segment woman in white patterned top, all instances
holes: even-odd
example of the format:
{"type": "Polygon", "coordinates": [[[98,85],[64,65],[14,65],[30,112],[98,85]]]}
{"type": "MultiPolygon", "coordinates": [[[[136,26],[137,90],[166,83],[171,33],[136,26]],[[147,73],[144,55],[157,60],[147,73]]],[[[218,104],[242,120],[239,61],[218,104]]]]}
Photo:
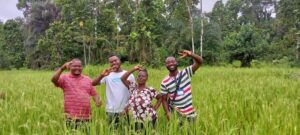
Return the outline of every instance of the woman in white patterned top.
{"type": "Polygon", "coordinates": [[[136,123],[135,122],[136,129],[140,127],[143,128],[144,124],[142,123],[147,122],[151,122],[154,127],[157,117],[156,109],[160,106],[161,102],[161,96],[156,90],[151,87],[147,87],[146,84],[148,77],[148,75],[147,70],[143,69],[142,70],[140,66],[136,66],[124,74],[121,78],[121,79],[124,84],[124,85],[128,87],[131,94],[129,99],[128,106],[130,109],[132,113],[132,117],[133,117],[136,123]],[[137,83],[131,82],[127,80],[128,76],[134,72],[138,71],[137,83]],[[153,107],[151,103],[154,98],[158,99],[156,103],[153,107]]]}

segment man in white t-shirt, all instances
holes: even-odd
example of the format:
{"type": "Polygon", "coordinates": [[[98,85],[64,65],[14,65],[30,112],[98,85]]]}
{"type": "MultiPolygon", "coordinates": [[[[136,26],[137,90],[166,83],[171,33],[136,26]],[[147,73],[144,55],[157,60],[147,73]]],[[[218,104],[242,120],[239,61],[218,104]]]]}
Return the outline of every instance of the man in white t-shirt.
{"type": "MultiPolygon", "coordinates": [[[[110,68],[106,69],[95,79],[94,79],[92,84],[95,86],[97,85],[104,84],[106,85],[106,112],[108,116],[108,120],[110,125],[114,124],[115,129],[119,124],[119,119],[120,113],[125,112],[124,108],[125,108],[128,102],[130,95],[130,94],[127,87],[122,83],[121,78],[121,77],[126,71],[121,69],[121,62],[119,57],[115,55],[111,55],[108,60],[109,60],[110,68]]],[[[133,75],[130,75],[128,79],[129,81],[133,81],[135,80],[133,75]]]]}

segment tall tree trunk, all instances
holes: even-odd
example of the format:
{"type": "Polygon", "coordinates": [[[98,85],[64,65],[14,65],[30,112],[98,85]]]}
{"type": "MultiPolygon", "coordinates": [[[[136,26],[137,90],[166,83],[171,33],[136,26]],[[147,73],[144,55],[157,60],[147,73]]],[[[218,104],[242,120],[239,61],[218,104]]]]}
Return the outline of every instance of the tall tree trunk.
{"type": "Polygon", "coordinates": [[[195,52],[194,49],[194,30],[193,23],[193,19],[189,4],[187,0],[185,0],[185,3],[187,7],[189,15],[189,21],[191,29],[192,44],[192,52],[194,53],[195,52]]]}
{"type": "Polygon", "coordinates": [[[136,7],[136,11],[138,11],[139,7],[139,0],[135,0],[136,7]]]}
{"type": "Polygon", "coordinates": [[[143,35],[140,43],[139,41],[141,47],[140,52],[140,62],[145,62],[145,42],[146,44],[145,39],[143,35]]]}
{"type": "Polygon", "coordinates": [[[88,47],[88,64],[90,64],[91,60],[91,46],[93,43],[91,41],[88,47]]]}
{"type": "Polygon", "coordinates": [[[300,30],[297,34],[297,40],[296,53],[296,60],[298,63],[296,64],[300,64],[300,30]]]}
{"type": "Polygon", "coordinates": [[[201,27],[200,40],[200,55],[203,56],[203,18],[204,20],[202,12],[203,11],[202,8],[203,10],[202,4],[202,0],[200,0],[200,9],[201,7],[200,12],[200,17],[201,21],[200,19],[201,23],[201,27]]]}
{"type": "Polygon", "coordinates": [[[83,44],[84,50],[83,48],[84,54],[84,64],[85,66],[87,61],[86,58],[86,46],[84,36],[83,39],[83,44]]]}

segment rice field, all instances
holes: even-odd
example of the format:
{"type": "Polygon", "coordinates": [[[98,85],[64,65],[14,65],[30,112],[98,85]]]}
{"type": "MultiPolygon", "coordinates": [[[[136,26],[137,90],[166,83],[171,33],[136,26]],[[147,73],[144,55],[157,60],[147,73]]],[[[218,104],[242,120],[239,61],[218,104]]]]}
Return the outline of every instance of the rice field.
{"type": "MultiPolygon", "coordinates": [[[[284,68],[249,68],[205,67],[201,67],[193,77],[192,82],[193,104],[197,111],[198,116],[194,124],[186,123],[181,127],[178,124],[178,118],[172,115],[172,120],[168,123],[164,115],[163,107],[161,106],[158,112],[159,117],[155,129],[148,129],[137,133],[129,126],[124,124],[117,130],[110,130],[107,123],[104,105],[100,108],[96,108],[93,101],[91,99],[93,120],[89,126],[90,130],[89,134],[143,134],[182,135],[186,134],[221,135],[241,134],[252,135],[296,135],[300,134],[299,128],[300,124],[300,106],[299,102],[300,96],[300,69],[284,68]]],[[[0,135],[36,135],[55,134],[59,135],[70,134],[86,134],[80,130],[69,130],[65,125],[65,121],[63,113],[63,92],[52,84],[50,80],[55,71],[9,70],[11,71],[0,71],[0,103],[0,135]]],[[[163,66],[161,69],[148,69],[149,75],[148,85],[153,87],[159,90],[161,80],[168,72],[163,66]]],[[[91,66],[84,68],[84,74],[94,78],[108,65],[99,67],[91,66]]],[[[97,92],[105,102],[105,93],[104,86],[97,86],[97,92]]],[[[133,66],[128,66],[123,68],[126,69],[133,66]]]]}

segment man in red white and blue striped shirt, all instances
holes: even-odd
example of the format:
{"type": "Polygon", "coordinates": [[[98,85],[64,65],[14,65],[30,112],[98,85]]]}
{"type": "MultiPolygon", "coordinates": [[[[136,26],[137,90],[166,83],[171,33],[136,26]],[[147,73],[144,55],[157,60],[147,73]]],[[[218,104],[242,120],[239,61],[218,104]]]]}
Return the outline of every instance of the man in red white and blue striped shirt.
{"type": "Polygon", "coordinates": [[[169,75],[166,76],[163,80],[161,84],[161,92],[163,96],[163,106],[167,116],[167,119],[170,120],[171,113],[170,112],[169,108],[172,108],[176,110],[182,116],[188,118],[195,118],[196,114],[192,104],[192,95],[191,78],[194,73],[201,65],[203,60],[201,59],[203,58],[198,55],[194,54],[190,51],[185,50],[180,53],[182,59],[183,58],[188,57],[192,57],[194,61],[193,65],[187,67],[181,71],[180,72],[177,68],[177,64],[178,65],[176,60],[175,57],[167,57],[165,61],[165,65],[166,67],[169,71],[169,75]]]}

